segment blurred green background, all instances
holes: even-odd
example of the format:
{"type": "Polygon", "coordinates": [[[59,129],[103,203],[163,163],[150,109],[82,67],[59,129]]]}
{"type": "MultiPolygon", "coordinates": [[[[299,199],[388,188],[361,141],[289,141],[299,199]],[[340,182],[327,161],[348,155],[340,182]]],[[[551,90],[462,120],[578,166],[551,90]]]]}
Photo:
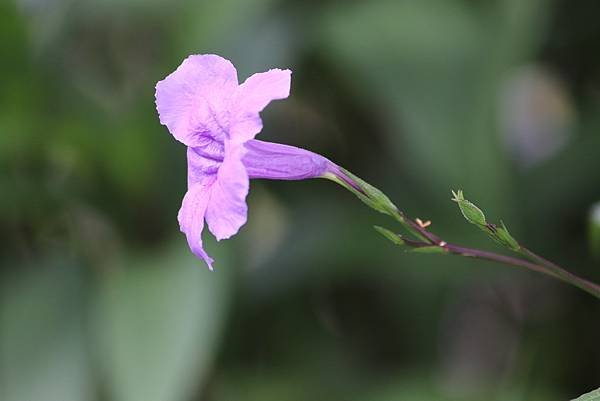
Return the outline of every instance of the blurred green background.
{"type": "Polygon", "coordinates": [[[451,200],[450,190],[461,188],[495,220],[504,219],[513,234],[534,250],[599,283],[600,274],[600,230],[589,221],[593,204],[600,200],[600,3],[595,0],[423,0],[419,1],[253,0],[188,1],[180,0],[2,0],[0,10],[0,401],[448,400],[566,400],[600,386],[600,303],[589,295],[539,275],[478,261],[432,255],[407,255],[372,230],[373,223],[394,227],[338,186],[321,180],[298,182],[253,181],[249,200],[249,221],[234,239],[217,244],[205,233],[208,251],[216,261],[214,274],[192,256],[175,220],[186,186],[185,148],[160,125],[154,107],[154,86],[191,53],[216,53],[233,61],[242,79],[275,66],[294,70],[291,98],[274,103],[263,114],[265,126],[260,138],[304,147],[325,155],[385,191],[410,216],[433,220],[432,230],[447,240],[497,250],[481,233],[466,223],[451,200]]]}

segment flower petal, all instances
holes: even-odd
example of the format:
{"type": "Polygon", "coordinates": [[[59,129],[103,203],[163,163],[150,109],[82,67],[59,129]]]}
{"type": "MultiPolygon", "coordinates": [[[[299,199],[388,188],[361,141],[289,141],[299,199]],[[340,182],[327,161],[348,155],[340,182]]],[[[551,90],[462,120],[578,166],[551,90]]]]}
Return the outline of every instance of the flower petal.
{"type": "Polygon", "coordinates": [[[242,160],[250,178],[253,179],[258,178],[284,180],[299,180],[311,178],[322,177],[333,164],[329,160],[322,156],[304,149],[282,144],[262,141],[253,139],[245,143],[247,151],[242,160]]]}
{"type": "Polygon", "coordinates": [[[212,186],[210,199],[206,213],[206,220],[210,230],[215,236],[217,240],[226,239],[237,233],[239,229],[247,220],[247,205],[245,200],[249,189],[249,178],[241,159],[245,150],[242,146],[232,147],[234,145],[228,144],[230,148],[226,149],[226,156],[223,163],[219,169],[216,180],[212,186]]]}
{"type": "Polygon", "coordinates": [[[235,117],[230,128],[230,136],[231,140],[241,143],[251,139],[262,130],[262,123],[259,113],[273,100],[288,98],[290,92],[291,78],[291,70],[272,69],[266,72],[254,74],[250,77],[238,88],[233,106],[235,113],[235,117]]]}
{"type": "Polygon", "coordinates": [[[213,260],[203,249],[201,236],[204,225],[204,218],[209,200],[210,196],[210,186],[201,185],[197,184],[187,190],[178,214],[178,219],[180,226],[180,230],[186,234],[187,240],[191,250],[197,256],[203,259],[207,264],[210,270],[213,270],[212,264],[213,260]]]}
{"type": "Polygon", "coordinates": [[[217,142],[213,141],[205,147],[188,147],[187,150],[188,172],[188,189],[197,184],[202,184],[206,185],[215,180],[219,168],[223,161],[223,157],[218,150],[217,142]]]}
{"type": "Polygon", "coordinates": [[[185,59],[177,69],[163,80],[157,83],[155,97],[161,124],[166,125],[171,133],[176,139],[189,146],[197,146],[206,137],[223,141],[229,122],[229,109],[230,101],[238,86],[236,69],[227,59],[214,55],[192,55],[185,59]]]}

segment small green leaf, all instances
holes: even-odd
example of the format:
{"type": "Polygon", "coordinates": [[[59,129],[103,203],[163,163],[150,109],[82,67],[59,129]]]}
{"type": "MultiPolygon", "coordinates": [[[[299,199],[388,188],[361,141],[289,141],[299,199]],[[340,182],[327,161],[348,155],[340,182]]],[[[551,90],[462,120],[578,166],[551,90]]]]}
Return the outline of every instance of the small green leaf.
{"type": "Polygon", "coordinates": [[[0,400],[7,401],[40,400],[93,401],[94,378],[89,359],[85,326],[87,290],[85,269],[74,260],[60,257],[48,257],[35,260],[35,264],[18,264],[0,273],[0,362],[0,400]]]}
{"type": "Polygon", "coordinates": [[[471,202],[465,199],[462,190],[458,190],[457,192],[452,191],[453,196],[452,200],[458,203],[460,209],[462,213],[466,220],[473,224],[481,226],[485,226],[487,224],[484,213],[477,206],[471,202]]]}
{"type": "Polygon", "coordinates": [[[432,254],[436,254],[445,253],[446,249],[440,246],[433,245],[431,246],[426,246],[414,248],[410,249],[409,252],[415,253],[432,254]]]}
{"type": "Polygon", "coordinates": [[[401,236],[385,228],[378,226],[374,226],[375,230],[376,230],[385,237],[392,242],[397,245],[404,245],[405,241],[401,238],[401,236]]]}
{"type": "Polygon", "coordinates": [[[591,392],[585,394],[577,398],[572,400],[573,401],[600,401],[600,388],[597,389],[591,392]]]}
{"type": "Polygon", "coordinates": [[[510,249],[517,252],[520,248],[520,246],[516,240],[512,236],[509,232],[504,223],[501,220],[501,227],[496,227],[495,234],[493,234],[499,242],[510,249]]]}

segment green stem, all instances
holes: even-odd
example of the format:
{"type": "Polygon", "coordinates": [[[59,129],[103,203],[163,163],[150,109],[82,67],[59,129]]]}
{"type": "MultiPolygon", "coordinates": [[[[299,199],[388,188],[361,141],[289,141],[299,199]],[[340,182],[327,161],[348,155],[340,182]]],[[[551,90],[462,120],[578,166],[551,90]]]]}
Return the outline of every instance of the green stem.
{"type": "MultiPolygon", "coordinates": [[[[465,247],[445,242],[438,239],[436,242],[422,242],[410,240],[402,238],[403,243],[414,248],[429,247],[433,245],[437,245],[449,253],[456,255],[486,260],[517,267],[523,267],[533,271],[547,275],[572,285],[600,299],[600,287],[594,283],[579,277],[571,273],[557,265],[537,255],[525,248],[521,247],[522,253],[530,261],[478,249],[465,247]]],[[[420,231],[431,235],[437,238],[414,222],[412,223],[421,229],[420,231]]]]}
{"type": "Polygon", "coordinates": [[[543,266],[552,271],[558,279],[575,286],[595,296],[600,299],[600,286],[592,282],[577,276],[556,264],[536,254],[524,247],[520,246],[519,253],[533,262],[543,266]]]}
{"type": "MultiPolygon", "coordinates": [[[[378,212],[386,214],[394,218],[411,234],[418,240],[413,240],[398,236],[404,244],[416,248],[437,246],[449,253],[462,256],[476,258],[501,263],[506,265],[522,267],[555,278],[572,285],[600,299],[600,286],[594,283],[574,275],[561,267],[539,256],[527,249],[519,245],[510,237],[514,244],[512,248],[528,260],[513,257],[447,243],[434,234],[428,231],[424,226],[409,218],[393,204],[389,198],[381,191],[344,169],[333,164],[331,170],[323,176],[341,185],[353,193],[363,202],[378,212]]],[[[483,220],[483,213],[479,211],[483,220]]]]}

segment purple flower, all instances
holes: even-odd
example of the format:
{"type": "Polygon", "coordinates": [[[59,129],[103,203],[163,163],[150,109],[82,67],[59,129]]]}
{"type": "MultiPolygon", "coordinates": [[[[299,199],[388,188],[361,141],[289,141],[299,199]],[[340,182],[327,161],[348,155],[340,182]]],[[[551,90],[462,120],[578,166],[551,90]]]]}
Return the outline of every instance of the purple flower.
{"type": "Polygon", "coordinates": [[[296,180],[337,175],[340,169],[324,157],[296,147],[257,140],[253,138],[262,130],[262,121],[259,114],[271,101],[288,97],[291,83],[291,70],[274,69],[253,75],[240,85],[237,79],[237,71],[229,61],[216,55],[191,55],[176,70],[156,85],[156,104],[160,119],[174,137],[187,146],[188,170],[188,190],[184,197],[178,216],[181,231],[185,233],[190,247],[194,254],[203,259],[211,270],[213,260],[203,249],[201,236],[205,219],[209,229],[218,240],[226,239],[237,233],[247,219],[247,205],[245,200],[248,193],[250,178],[296,180]]]}

